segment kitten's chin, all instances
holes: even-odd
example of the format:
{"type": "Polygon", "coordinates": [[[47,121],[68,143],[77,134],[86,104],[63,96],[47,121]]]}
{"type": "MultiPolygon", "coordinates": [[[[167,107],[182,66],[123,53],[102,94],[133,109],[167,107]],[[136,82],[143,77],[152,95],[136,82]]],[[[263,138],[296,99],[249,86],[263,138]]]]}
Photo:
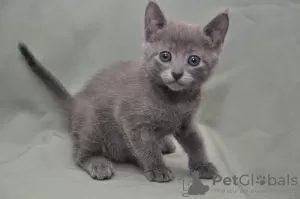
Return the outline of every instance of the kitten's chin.
{"type": "Polygon", "coordinates": [[[173,91],[181,91],[185,89],[185,86],[177,83],[173,83],[169,84],[166,84],[169,89],[173,91]]]}

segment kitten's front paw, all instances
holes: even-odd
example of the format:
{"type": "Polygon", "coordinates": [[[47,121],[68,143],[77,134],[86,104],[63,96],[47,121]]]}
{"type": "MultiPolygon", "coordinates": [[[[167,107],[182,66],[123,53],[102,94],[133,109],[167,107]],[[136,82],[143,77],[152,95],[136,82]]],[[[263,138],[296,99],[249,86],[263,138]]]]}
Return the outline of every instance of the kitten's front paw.
{"type": "Polygon", "coordinates": [[[100,157],[96,157],[98,158],[93,158],[89,164],[87,170],[92,178],[100,180],[110,179],[113,175],[114,174],[114,170],[112,165],[111,162],[110,162],[104,158],[100,157]]]}
{"type": "Polygon", "coordinates": [[[209,162],[210,163],[202,164],[199,165],[195,168],[190,170],[192,171],[190,172],[197,171],[199,172],[199,174],[200,179],[212,179],[218,175],[218,171],[216,167],[215,168],[214,164],[209,162]]]}
{"type": "Polygon", "coordinates": [[[160,167],[153,169],[145,171],[146,176],[149,181],[154,182],[169,182],[173,180],[174,178],[172,171],[169,168],[164,166],[165,167],[160,167]]]}

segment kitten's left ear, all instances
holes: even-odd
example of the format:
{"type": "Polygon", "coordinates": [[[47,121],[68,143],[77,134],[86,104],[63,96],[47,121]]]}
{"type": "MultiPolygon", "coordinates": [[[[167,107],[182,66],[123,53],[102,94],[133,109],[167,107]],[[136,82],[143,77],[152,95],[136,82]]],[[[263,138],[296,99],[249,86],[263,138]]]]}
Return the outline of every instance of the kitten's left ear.
{"type": "Polygon", "coordinates": [[[165,27],[166,23],[166,19],[158,4],[151,0],[150,0],[146,8],[145,15],[144,23],[145,27],[145,38],[147,42],[158,30],[159,30],[165,27]]]}
{"type": "Polygon", "coordinates": [[[204,33],[210,38],[212,42],[214,47],[218,48],[221,47],[225,40],[225,38],[227,34],[229,25],[229,21],[228,10],[227,10],[224,12],[219,14],[204,27],[204,33]]]}

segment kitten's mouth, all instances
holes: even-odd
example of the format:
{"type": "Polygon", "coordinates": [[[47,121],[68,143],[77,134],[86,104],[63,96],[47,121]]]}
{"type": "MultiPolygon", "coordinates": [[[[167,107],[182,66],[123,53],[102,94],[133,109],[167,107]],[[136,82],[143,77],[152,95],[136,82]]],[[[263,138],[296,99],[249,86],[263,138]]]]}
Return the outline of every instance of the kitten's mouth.
{"type": "Polygon", "coordinates": [[[172,90],[176,91],[183,90],[185,87],[186,86],[178,82],[175,81],[173,82],[165,84],[172,90]]]}

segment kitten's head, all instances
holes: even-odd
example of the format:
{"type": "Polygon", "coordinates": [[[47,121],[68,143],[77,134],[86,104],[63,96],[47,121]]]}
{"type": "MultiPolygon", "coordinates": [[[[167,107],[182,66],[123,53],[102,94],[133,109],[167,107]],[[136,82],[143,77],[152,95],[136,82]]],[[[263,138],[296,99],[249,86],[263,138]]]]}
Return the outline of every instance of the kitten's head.
{"type": "Polygon", "coordinates": [[[177,91],[194,88],[199,88],[208,79],[218,62],[221,51],[229,25],[229,18],[227,12],[222,13],[218,15],[203,28],[197,25],[193,25],[189,24],[170,21],[167,21],[163,13],[156,2],[150,1],[146,9],[145,16],[145,32],[144,55],[145,68],[153,83],[166,86],[173,91],[177,91]]]}

